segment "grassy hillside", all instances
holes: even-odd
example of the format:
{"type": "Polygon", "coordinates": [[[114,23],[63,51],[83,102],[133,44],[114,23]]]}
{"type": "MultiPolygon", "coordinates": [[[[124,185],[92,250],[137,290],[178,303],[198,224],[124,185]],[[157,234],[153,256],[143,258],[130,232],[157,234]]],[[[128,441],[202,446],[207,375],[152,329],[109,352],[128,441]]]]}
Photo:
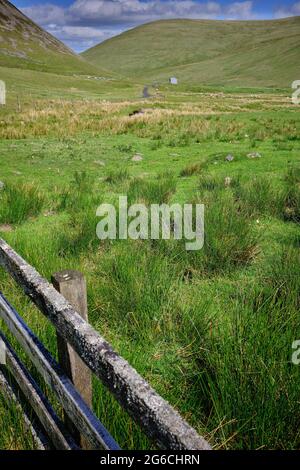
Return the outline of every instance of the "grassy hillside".
{"type": "Polygon", "coordinates": [[[54,73],[44,72],[7,67],[0,67],[0,79],[5,81],[6,85],[6,106],[2,108],[2,113],[6,113],[12,110],[23,110],[28,104],[34,106],[37,100],[45,100],[60,99],[76,101],[79,100],[113,100],[122,99],[126,100],[134,98],[141,92],[139,88],[128,80],[121,80],[113,78],[105,78],[101,80],[90,78],[85,75],[71,76],[54,73]]]}
{"type": "Polygon", "coordinates": [[[128,99],[131,95],[134,87],[129,81],[120,79],[115,73],[104,71],[102,68],[89,63],[80,56],[74,53],[62,43],[42,29],[25,16],[11,4],[5,0],[0,0],[0,80],[6,81],[7,103],[6,110],[23,108],[28,103],[32,104],[33,100],[50,98],[79,99],[99,99],[123,98],[128,99]]]}
{"type": "Polygon", "coordinates": [[[83,57],[97,65],[104,64],[106,68],[131,77],[138,77],[144,80],[165,80],[172,75],[176,75],[182,84],[201,84],[245,86],[270,86],[289,87],[293,80],[300,76],[300,16],[286,19],[267,21],[222,21],[200,20],[178,20],[158,21],[135,28],[96,46],[83,53],[83,57]]]}
{"type": "Polygon", "coordinates": [[[103,74],[100,68],[87,63],[84,59],[74,53],[58,40],[37,25],[24,15],[10,3],[5,0],[0,0],[0,65],[2,66],[43,71],[63,73],[90,74],[96,75],[103,74]]]}

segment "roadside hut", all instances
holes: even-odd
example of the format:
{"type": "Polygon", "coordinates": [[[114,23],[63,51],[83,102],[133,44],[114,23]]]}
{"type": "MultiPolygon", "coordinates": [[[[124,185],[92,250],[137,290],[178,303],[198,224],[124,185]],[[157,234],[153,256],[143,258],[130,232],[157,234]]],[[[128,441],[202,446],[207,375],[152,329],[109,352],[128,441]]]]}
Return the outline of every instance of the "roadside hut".
{"type": "Polygon", "coordinates": [[[170,77],[169,79],[169,83],[173,85],[177,85],[178,83],[178,79],[175,77],[170,77]]]}

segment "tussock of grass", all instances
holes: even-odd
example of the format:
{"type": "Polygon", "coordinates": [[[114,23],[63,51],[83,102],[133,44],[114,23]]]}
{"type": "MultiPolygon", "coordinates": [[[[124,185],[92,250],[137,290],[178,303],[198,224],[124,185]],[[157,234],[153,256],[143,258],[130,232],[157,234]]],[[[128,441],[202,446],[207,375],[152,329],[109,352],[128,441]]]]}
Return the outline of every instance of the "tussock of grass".
{"type": "Polygon", "coordinates": [[[74,212],[82,210],[90,204],[90,202],[94,195],[95,183],[95,178],[91,174],[84,171],[76,171],[73,175],[73,177],[70,182],[63,190],[59,192],[57,204],[60,211],[65,211],[74,212]]]}
{"type": "Polygon", "coordinates": [[[59,255],[63,257],[78,254],[85,250],[88,250],[99,245],[99,241],[96,236],[96,227],[97,223],[96,212],[97,208],[103,201],[103,195],[100,190],[95,184],[94,178],[89,174],[84,171],[82,172],[75,172],[74,176],[69,185],[59,196],[59,210],[68,212],[68,225],[67,230],[60,234],[59,241],[59,255]]]}
{"type": "Polygon", "coordinates": [[[198,175],[205,167],[205,163],[193,163],[195,164],[190,164],[186,166],[181,170],[180,175],[182,177],[187,177],[195,175],[198,175]]]}
{"type": "Polygon", "coordinates": [[[105,179],[105,181],[111,184],[115,184],[120,183],[129,179],[130,175],[129,176],[129,171],[126,169],[121,169],[116,171],[114,170],[110,170],[105,179]]]}
{"type": "Polygon", "coordinates": [[[239,267],[247,267],[254,259],[258,251],[258,236],[253,227],[253,223],[249,218],[246,213],[240,211],[231,193],[224,191],[216,195],[206,201],[205,212],[204,246],[201,250],[187,252],[182,244],[176,242],[168,248],[168,243],[164,245],[169,253],[182,262],[185,270],[194,271],[202,275],[212,275],[229,271],[239,267]]]}
{"type": "Polygon", "coordinates": [[[297,405],[297,392],[294,385],[299,379],[300,373],[299,368],[291,364],[291,344],[300,333],[300,325],[296,315],[299,305],[298,283],[294,274],[299,273],[299,258],[296,254],[296,250],[287,250],[273,272],[255,285],[242,288],[237,284],[229,306],[224,306],[225,323],[221,326],[217,321],[212,323],[211,336],[205,343],[206,349],[199,349],[198,354],[202,372],[197,383],[202,403],[208,413],[211,429],[215,428],[214,435],[216,446],[239,449],[265,447],[269,449],[286,448],[298,448],[300,436],[298,431],[291,433],[291,429],[297,429],[298,412],[297,405]],[[289,423],[288,429],[284,424],[287,418],[289,423]]]}
{"type": "Polygon", "coordinates": [[[37,216],[42,210],[44,203],[44,198],[38,187],[32,184],[24,184],[20,185],[9,183],[5,187],[0,193],[0,223],[16,224],[20,224],[31,217],[37,216]]]}
{"type": "Polygon", "coordinates": [[[235,187],[234,192],[236,197],[240,203],[242,210],[246,212],[251,217],[259,215],[278,215],[278,207],[279,201],[278,188],[277,190],[269,179],[265,177],[256,177],[247,182],[241,183],[235,187]]]}
{"type": "Polygon", "coordinates": [[[205,221],[206,225],[204,249],[199,256],[204,256],[204,264],[206,269],[211,270],[225,270],[231,267],[238,266],[247,266],[253,259],[257,251],[258,239],[246,214],[239,211],[237,206],[231,195],[225,195],[215,199],[207,208],[205,221]]]}
{"type": "Polygon", "coordinates": [[[110,313],[109,322],[115,322],[123,333],[134,339],[139,341],[147,336],[153,328],[155,322],[159,323],[164,310],[164,306],[168,304],[174,278],[174,274],[167,259],[163,260],[151,253],[150,247],[146,244],[140,243],[138,251],[136,244],[130,240],[124,245],[116,244],[102,265],[101,272],[97,271],[102,280],[102,301],[110,307],[110,313]]]}
{"type": "Polygon", "coordinates": [[[199,180],[199,188],[200,192],[209,191],[220,190],[224,188],[224,179],[217,176],[206,173],[206,174],[202,175],[199,180]]]}
{"type": "Polygon", "coordinates": [[[143,202],[147,204],[160,204],[167,203],[172,195],[176,190],[176,182],[175,178],[171,175],[167,174],[161,174],[155,181],[151,181],[140,178],[136,178],[132,180],[129,186],[128,191],[128,200],[129,204],[137,202],[143,202]]]}
{"type": "Polygon", "coordinates": [[[281,200],[282,210],[282,215],[284,220],[291,221],[298,223],[300,222],[300,167],[291,167],[288,171],[285,180],[285,188],[283,192],[281,200]]]}

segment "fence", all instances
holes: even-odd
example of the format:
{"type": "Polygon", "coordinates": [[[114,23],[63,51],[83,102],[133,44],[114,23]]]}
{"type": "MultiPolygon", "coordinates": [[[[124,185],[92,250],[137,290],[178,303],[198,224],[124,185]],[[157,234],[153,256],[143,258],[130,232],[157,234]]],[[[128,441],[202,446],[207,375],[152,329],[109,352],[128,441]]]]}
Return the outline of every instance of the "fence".
{"type": "Polygon", "coordinates": [[[43,314],[49,319],[56,328],[57,336],[59,364],[58,364],[4,296],[0,293],[0,315],[10,332],[22,347],[44,380],[51,388],[64,411],[64,420],[59,418],[37,384],[26,369],[4,335],[0,331],[0,389],[23,411],[25,423],[32,433],[39,448],[74,449],[82,448],[119,450],[119,446],[91,410],[91,398],[92,392],[91,371],[97,376],[134,420],[139,424],[147,436],[151,438],[159,448],[179,450],[209,450],[210,446],[205,439],[197,434],[163,398],[159,396],[141,376],[121,357],[116,353],[108,342],[95,331],[87,321],[86,290],[84,279],[80,273],[68,271],[54,275],[51,284],[40,276],[38,272],[19,256],[4,240],[0,239],[0,265],[6,270],[43,314]],[[27,403],[36,415],[38,421],[32,421],[27,409],[27,403]],[[19,397],[19,388],[27,402],[24,407],[19,397]],[[9,378],[9,371],[14,377],[17,384],[13,384],[9,378]]]}

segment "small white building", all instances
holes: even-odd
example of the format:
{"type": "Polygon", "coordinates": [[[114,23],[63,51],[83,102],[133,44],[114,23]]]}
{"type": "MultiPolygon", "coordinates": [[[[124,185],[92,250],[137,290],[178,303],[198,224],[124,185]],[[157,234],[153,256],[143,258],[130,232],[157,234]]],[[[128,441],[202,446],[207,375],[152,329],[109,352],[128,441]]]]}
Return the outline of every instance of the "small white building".
{"type": "Polygon", "coordinates": [[[169,83],[173,85],[177,85],[178,83],[178,79],[175,77],[170,77],[169,79],[169,83]]]}
{"type": "Polygon", "coordinates": [[[1,80],[0,81],[0,105],[5,105],[6,103],[6,91],[5,82],[1,80]]]}

